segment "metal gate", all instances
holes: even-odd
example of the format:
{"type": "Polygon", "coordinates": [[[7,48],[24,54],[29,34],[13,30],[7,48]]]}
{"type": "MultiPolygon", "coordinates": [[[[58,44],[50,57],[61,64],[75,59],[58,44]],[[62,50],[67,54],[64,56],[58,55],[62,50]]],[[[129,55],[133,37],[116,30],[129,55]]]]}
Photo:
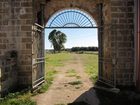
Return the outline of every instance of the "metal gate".
{"type": "Polygon", "coordinates": [[[44,71],[45,67],[45,63],[44,50],[45,52],[44,47],[44,27],[43,27],[40,25],[36,23],[35,23],[33,27],[32,34],[32,89],[34,89],[40,85],[45,81],[44,75],[45,73],[45,69],[44,71]]]}
{"type": "Polygon", "coordinates": [[[103,83],[109,86],[114,87],[116,86],[116,77],[115,68],[116,70],[115,66],[116,60],[115,62],[116,58],[116,55],[115,55],[116,51],[115,51],[116,49],[117,50],[116,46],[117,46],[116,43],[118,42],[113,43],[115,44],[114,49],[115,49],[114,52],[115,52],[112,57],[107,54],[111,52],[110,51],[106,51],[106,47],[109,47],[104,45],[106,45],[110,42],[105,41],[107,38],[106,34],[103,32],[115,31],[117,35],[117,32],[115,27],[112,26],[114,25],[108,24],[104,24],[103,17],[103,5],[102,3],[98,5],[99,13],[99,26],[101,27],[98,27],[98,33],[99,49],[99,59],[98,68],[99,66],[98,74],[99,72],[98,77],[98,81],[103,83]]]}

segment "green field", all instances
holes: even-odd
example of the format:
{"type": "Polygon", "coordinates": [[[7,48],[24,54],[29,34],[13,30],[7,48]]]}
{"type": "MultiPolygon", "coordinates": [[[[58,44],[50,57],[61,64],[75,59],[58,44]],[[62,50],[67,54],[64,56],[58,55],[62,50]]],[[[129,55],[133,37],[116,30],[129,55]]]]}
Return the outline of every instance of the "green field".
{"type": "Polygon", "coordinates": [[[17,92],[15,93],[11,93],[6,97],[4,99],[0,100],[0,105],[36,105],[36,103],[30,99],[32,95],[30,92],[17,92]]]}
{"type": "MultiPolygon", "coordinates": [[[[46,55],[46,59],[45,66],[46,71],[45,75],[46,81],[42,86],[40,90],[39,90],[37,94],[40,93],[47,91],[48,89],[51,85],[54,78],[57,73],[57,71],[55,69],[56,67],[63,66],[65,62],[67,62],[71,60],[76,58],[73,58],[73,53],[64,52],[62,53],[58,53],[54,54],[48,53],[46,55]]],[[[91,79],[93,82],[94,83],[96,81],[98,73],[98,53],[88,52],[81,52],[77,54],[79,54],[80,58],[83,62],[85,68],[85,72],[89,74],[91,79]]],[[[16,92],[18,93],[12,93],[10,94],[2,100],[0,101],[0,105],[35,105],[37,104],[30,99],[32,95],[34,95],[29,92],[24,93],[20,92],[16,92]]],[[[76,76],[77,78],[81,78],[79,77],[78,77],[74,69],[70,69],[67,73],[69,77],[76,76]]],[[[78,81],[73,82],[75,83],[69,83],[73,85],[81,83],[78,81]]]]}
{"type": "MultiPolygon", "coordinates": [[[[83,62],[85,68],[85,72],[89,74],[92,81],[95,82],[97,80],[98,72],[98,53],[96,52],[84,52],[81,54],[79,54],[80,57],[83,62]]],[[[65,52],[66,53],[62,52],[64,53],[50,54],[46,54],[47,59],[46,60],[46,79],[50,76],[50,72],[54,72],[55,70],[55,67],[59,66],[63,66],[64,64],[64,62],[70,61],[70,60],[75,58],[72,57],[73,53],[69,53],[65,52]]],[[[71,76],[76,75],[74,70],[69,70],[69,76],[71,76]]],[[[57,72],[53,73],[55,74],[57,72]]]]}
{"type": "Polygon", "coordinates": [[[93,83],[95,83],[98,77],[98,53],[97,52],[94,52],[90,53],[86,53],[80,54],[81,57],[83,62],[84,62],[85,70],[86,74],[87,72],[89,76],[90,74],[90,79],[91,79],[93,83]]]}
{"type": "MultiPolygon", "coordinates": [[[[63,66],[65,62],[67,62],[71,60],[71,59],[75,59],[73,57],[73,53],[65,52],[61,52],[63,53],[54,53],[56,54],[48,53],[46,55],[46,82],[42,87],[40,91],[41,93],[47,91],[50,86],[51,85],[55,75],[58,72],[55,69],[56,67],[63,66]]],[[[92,80],[92,81],[94,84],[97,79],[98,73],[98,53],[96,52],[82,52],[82,55],[80,52],[80,54],[78,53],[80,57],[84,64],[85,70],[85,72],[89,75],[91,80],[92,80]]],[[[74,70],[69,70],[68,72],[68,76],[76,76],[76,74],[74,70]]]]}
{"type": "Polygon", "coordinates": [[[39,92],[41,93],[47,91],[50,86],[51,85],[55,75],[57,72],[55,69],[57,67],[62,66],[65,64],[63,63],[71,59],[71,54],[69,53],[57,53],[53,54],[51,53],[47,53],[46,56],[45,67],[46,73],[45,71],[46,84],[45,82],[39,92]]]}

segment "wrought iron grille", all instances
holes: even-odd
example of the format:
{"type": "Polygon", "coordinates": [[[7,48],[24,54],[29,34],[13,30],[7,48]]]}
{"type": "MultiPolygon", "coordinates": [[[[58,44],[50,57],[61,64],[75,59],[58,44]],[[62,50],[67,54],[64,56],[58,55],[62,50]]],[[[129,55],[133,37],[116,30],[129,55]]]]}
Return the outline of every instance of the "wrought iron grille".
{"type": "Polygon", "coordinates": [[[65,10],[58,12],[51,17],[48,22],[46,26],[49,27],[95,27],[96,25],[95,21],[93,20],[91,16],[84,12],[77,9],[69,9],[65,10]]]}

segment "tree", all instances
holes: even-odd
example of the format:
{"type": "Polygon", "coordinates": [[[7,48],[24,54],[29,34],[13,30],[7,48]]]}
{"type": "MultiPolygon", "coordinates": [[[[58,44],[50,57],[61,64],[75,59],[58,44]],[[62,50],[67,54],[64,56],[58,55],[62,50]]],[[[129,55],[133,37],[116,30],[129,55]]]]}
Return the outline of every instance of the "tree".
{"type": "Polygon", "coordinates": [[[64,47],[64,43],[66,43],[67,39],[65,34],[60,31],[54,30],[51,32],[50,33],[48,37],[49,41],[51,42],[54,49],[54,54],[56,51],[60,52],[64,47]]]}

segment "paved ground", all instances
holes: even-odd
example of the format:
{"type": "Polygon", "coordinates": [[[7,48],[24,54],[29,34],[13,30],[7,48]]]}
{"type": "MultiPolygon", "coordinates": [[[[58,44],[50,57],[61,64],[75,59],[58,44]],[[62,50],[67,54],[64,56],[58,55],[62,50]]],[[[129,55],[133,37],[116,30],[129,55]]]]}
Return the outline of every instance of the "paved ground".
{"type": "MultiPolygon", "coordinates": [[[[72,60],[65,63],[66,64],[62,67],[55,68],[58,72],[53,82],[53,83],[47,92],[36,96],[33,98],[37,103],[37,105],[66,105],[69,103],[75,102],[79,102],[83,101],[89,104],[90,105],[99,105],[99,101],[96,95],[96,93],[94,89],[93,88],[92,89],[93,85],[88,76],[84,71],[84,67],[82,62],[80,56],[77,55],[79,54],[74,54],[72,60]],[[71,70],[73,70],[77,73],[76,74],[75,76],[70,76],[68,72],[71,70]]],[[[77,105],[79,105],[78,103],[77,105]]]]}

